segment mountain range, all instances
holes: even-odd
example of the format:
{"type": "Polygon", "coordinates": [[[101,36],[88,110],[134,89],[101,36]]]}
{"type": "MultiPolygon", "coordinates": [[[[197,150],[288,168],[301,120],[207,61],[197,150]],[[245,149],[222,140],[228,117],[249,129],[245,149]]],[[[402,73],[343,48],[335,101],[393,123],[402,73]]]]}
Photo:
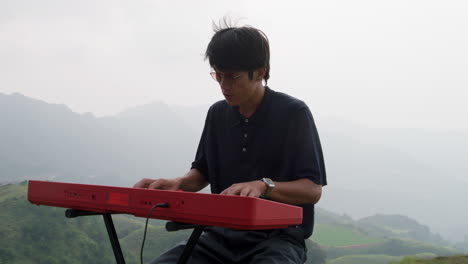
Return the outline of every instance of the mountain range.
{"type": "MultiPolygon", "coordinates": [[[[113,116],[97,117],[89,113],[81,114],[75,113],[64,105],[52,104],[17,94],[0,94],[0,183],[18,182],[29,179],[39,179],[120,186],[131,186],[142,177],[176,177],[184,174],[189,168],[195,153],[208,106],[192,107],[171,106],[161,102],[135,107],[113,116]]],[[[468,183],[465,152],[468,148],[468,133],[464,131],[425,130],[406,128],[379,128],[367,127],[334,117],[315,117],[324,150],[329,185],[325,187],[319,206],[355,218],[361,218],[379,213],[407,215],[427,225],[447,239],[460,242],[468,233],[468,214],[464,209],[464,201],[468,200],[468,194],[465,190],[468,183]]]]}

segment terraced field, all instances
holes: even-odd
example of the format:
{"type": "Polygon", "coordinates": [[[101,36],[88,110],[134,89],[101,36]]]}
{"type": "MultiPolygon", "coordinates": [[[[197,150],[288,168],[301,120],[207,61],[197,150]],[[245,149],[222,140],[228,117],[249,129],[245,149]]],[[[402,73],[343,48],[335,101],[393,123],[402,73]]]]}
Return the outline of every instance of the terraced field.
{"type": "Polygon", "coordinates": [[[459,255],[457,256],[445,256],[447,257],[442,256],[429,259],[421,259],[409,257],[404,258],[401,262],[391,262],[391,264],[467,264],[468,262],[468,256],[466,255],[459,255]]]}
{"type": "Polygon", "coordinates": [[[317,224],[314,229],[314,233],[311,239],[322,246],[339,247],[358,247],[369,246],[384,242],[387,240],[380,238],[370,237],[356,230],[342,226],[323,224],[317,224]]]}

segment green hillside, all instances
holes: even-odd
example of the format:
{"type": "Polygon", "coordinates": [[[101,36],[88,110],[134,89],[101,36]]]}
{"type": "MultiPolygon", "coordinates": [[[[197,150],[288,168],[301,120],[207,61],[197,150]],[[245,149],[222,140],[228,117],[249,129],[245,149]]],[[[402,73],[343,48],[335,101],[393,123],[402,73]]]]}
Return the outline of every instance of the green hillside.
{"type": "Polygon", "coordinates": [[[25,197],[26,195],[27,190],[25,187],[28,183],[24,182],[20,184],[12,184],[1,186],[0,187],[0,202],[2,202],[8,199],[12,198],[25,197]]]}
{"type": "Polygon", "coordinates": [[[333,247],[348,246],[366,244],[380,243],[386,240],[382,238],[370,237],[356,229],[344,226],[328,224],[317,224],[314,228],[314,235],[312,236],[312,240],[323,246],[335,246],[333,247]]]}
{"type": "Polygon", "coordinates": [[[410,237],[415,236],[432,241],[435,236],[431,234],[429,230],[415,221],[406,217],[400,216],[389,216],[379,215],[375,217],[369,217],[361,221],[355,221],[349,217],[339,215],[319,209],[317,213],[317,219],[313,236],[310,238],[317,243],[326,251],[328,264],[349,263],[373,264],[378,263],[387,263],[401,260],[403,256],[424,254],[424,256],[453,255],[457,253],[455,249],[446,246],[436,245],[432,243],[424,241],[419,241],[410,237]]]}
{"type": "MultiPolygon", "coordinates": [[[[416,221],[406,216],[398,215],[386,215],[378,214],[358,220],[354,220],[348,216],[344,215],[340,215],[318,208],[317,207],[315,221],[316,225],[315,230],[321,237],[324,230],[321,230],[321,225],[324,224],[323,228],[330,229],[330,225],[334,228],[341,230],[344,228],[350,230],[342,232],[353,232],[357,240],[361,239],[365,240],[369,238],[380,238],[384,239],[397,238],[410,239],[432,244],[436,244],[445,247],[450,245],[450,243],[444,240],[437,234],[432,233],[428,227],[420,224],[416,221]]],[[[326,234],[329,235],[334,235],[331,233],[340,233],[340,231],[334,231],[326,234]]],[[[328,245],[326,241],[323,241],[324,245],[328,245]]],[[[322,241],[322,238],[316,238],[319,239],[322,241]]]]}
{"type": "Polygon", "coordinates": [[[345,256],[337,258],[327,262],[326,264],[387,264],[393,261],[398,261],[402,259],[402,257],[383,255],[348,255],[350,256],[345,256]]]}
{"type": "Polygon", "coordinates": [[[406,216],[400,215],[386,215],[378,214],[371,216],[356,221],[356,225],[365,230],[370,236],[391,237],[408,238],[424,242],[446,246],[450,243],[444,241],[440,235],[431,233],[429,228],[406,216]]]}
{"type": "Polygon", "coordinates": [[[399,256],[414,255],[424,253],[432,253],[432,254],[444,256],[458,254],[455,250],[450,248],[446,248],[413,240],[403,239],[390,239],[385,242],[367,246],[345,247],[326,247],[327,257],[329,260],[340,257],[350,255],[380,255],[399,256]]]}
{"type": "MultiPolygon", "coordinates": [[[[3,222],[0,226],[0,264],[9,263],[52,263],[109,263],[115,262],[102,217],[92,216],[69,219],[64,216],[65,209],[45,206],[38,206],[30,204],[26,199],[26,183],[19,185],[8,185],[0,186],[0,218],[3,222]]],[[[458,253],[452,249],[410,239],[380,237],[368,234],[366,230],[360,226],[356,225],[352,219],[346,216],[342,217],[328,212],[321,216],[319,211],[317,223],[312,238],[306,241],[308,249],[308,258],[307,264],[323,264],[327,258],[327,264],[355,263],[366,264],[375,264],[393,261],[399,261],[405,255],[411,255],[427,253],[431,256],[438,255],[452,255],[458,253]]],[[[124,215],[114,215],[113,218],[127,264],[138,263],[145,219],[124,215]]],[[[150,219],[144,257],[145,261],[152,259],[189,236],[190,230],[175,232],[167,232],[163,226],[164,221],[150,219]]],[[[375,229],[383,228],[376,224],[375,229]]]]}
{"type": "MultiPolygon", "coordinates": [[[[26,183],[19,185],[10,185],[0,186],[0,215],[3,225],[0,226],[0,234],[4,239],[0,240],[0,264],[9,263],[91,263],[115,263],[113,254],[102,217],[92,216],[69,219],[64,216],[65,209],[45,206],[38,206],[30,204],[26,199],[26,183]]],[[[142,240],[145,219],[126,215],[113,215],[114,224],[122,247],[126,263],[139,263],[139,257],[142,240]]],[[[186,230],[175,232],[167,232],[163,225],[165,221],[150,219],[148,228],[147,237],[145,244],[144,261],[148,261],[156,257],[176,244],[188,238],[192,230],[186,230]]],[[[325,253],[314,241],[306,241],[309,259],[306,264],[325,264],[325,253]]]]}
{"type": "Polygon", "coordinates": [[[411,257],[407,257],[402,260],[399,262],[391,262],[391,264],[467,264],[468,262],[468,256],[466,255],[459,255],[457,256],[437,257],[429,259],[422,259],[411,257]]]}
{"type": "MultiPolygon", "coordinates": [[[[91,216],[69,219],[64,216],[65,209],[45,206],[38,206],[30,204],[26,199],[26,184],[17,185],[10,185],[0,186],[0,218],[3,222],[0,226],[0,264],[7,263],[31,264],[78,263],[115,263],[114,257],[102,217],[91,216]]],[[[139,257],[144,223],[144,219],[125,215],[114,215],[113,218],[127,264],[139,263],[139,257]]],[[[149,260],[157,256],[171,246],[185,239],[188,235],[188,231],[168,232],[161,226],[162,221],[150,220],[150,224],[145,249],[145,259],[149,260]]]]}
{"type": "MultiPolygon", "coordinates": [[[[64,217],[64,210],[50,207],[39,207],[28,203],[25,198],[25,191],[17,191],[15,196],[16,185],[1,186],[2,193],[7,193],[9,197],[1,197],[0,202],[0,218],[3,222],[0,226],[0,263],[21,263],[28,264],[45,263],[49,264],[60,263],[93,263],[96,259],[100,259],[105,263],[112,263],[110,243],[105,243],[105,229],[101,219],[94,218],[84,219],[68,219],[64,217]]],[[[26,186],[21,186],[24,190],[26,186]]]]}
{"type": "Polygon", "coordinates": [[[375,215],[356,221],[345,215],[340,215],[317,208],[316,215],[316,222],[313,235],[311,239],[319,244],[326,251],[328,263],[367,263],[371,264],[378,263],[386,263],[399,260],[408,255],[414,255],[435,256],[440,255],[445,256],[460,253],[437,235],[430,232],[429,228],[420,224],[416,221],[405,216],[397,215],[375,215]]]}
{"type": "Polygon", "coordinates": [[[387,264],[392,263],[399,264],[402,259],[425,259],[437,257],[437,256],[431,253],[423,253],[408,257],[399,256],[379,255],[373,255],[369,254],[363,255],[349,255],[337,258],[326,262],[326,264],[387,264]]]}

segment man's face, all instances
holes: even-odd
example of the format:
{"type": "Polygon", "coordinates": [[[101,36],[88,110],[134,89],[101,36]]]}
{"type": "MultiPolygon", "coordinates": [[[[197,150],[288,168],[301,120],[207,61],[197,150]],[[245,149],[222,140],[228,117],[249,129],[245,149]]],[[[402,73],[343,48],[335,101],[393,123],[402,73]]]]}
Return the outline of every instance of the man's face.
{"type": "Polygon", "coordinates": [[[247,103],[253,96],[257,87],[257,73],[258,72],[254,71],[252,80],[249,77],[247,71],[215,71],[212,75],[219,83],[223,94],[225,98],[227,103],[232,106],[238,106],[247,103]]]}

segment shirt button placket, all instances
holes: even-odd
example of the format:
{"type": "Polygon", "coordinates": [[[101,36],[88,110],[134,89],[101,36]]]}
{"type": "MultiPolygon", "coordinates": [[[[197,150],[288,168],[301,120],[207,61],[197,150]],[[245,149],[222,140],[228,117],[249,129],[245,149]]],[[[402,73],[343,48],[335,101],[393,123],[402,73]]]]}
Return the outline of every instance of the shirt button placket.
{"type": "MultiPolygon", "coordinates": [[[[248,135],[246,129],[247,131],[247,125],[249,121],[249,119],[245,118],[247,119],[244,119],[245,124],[244,129],[244,135],[243,133],[244,139],[246,139],[248,135]]],[[[242,152],[246,152],[247,151],[247,147],[244,145],[242,149],[242,152]]]]}

